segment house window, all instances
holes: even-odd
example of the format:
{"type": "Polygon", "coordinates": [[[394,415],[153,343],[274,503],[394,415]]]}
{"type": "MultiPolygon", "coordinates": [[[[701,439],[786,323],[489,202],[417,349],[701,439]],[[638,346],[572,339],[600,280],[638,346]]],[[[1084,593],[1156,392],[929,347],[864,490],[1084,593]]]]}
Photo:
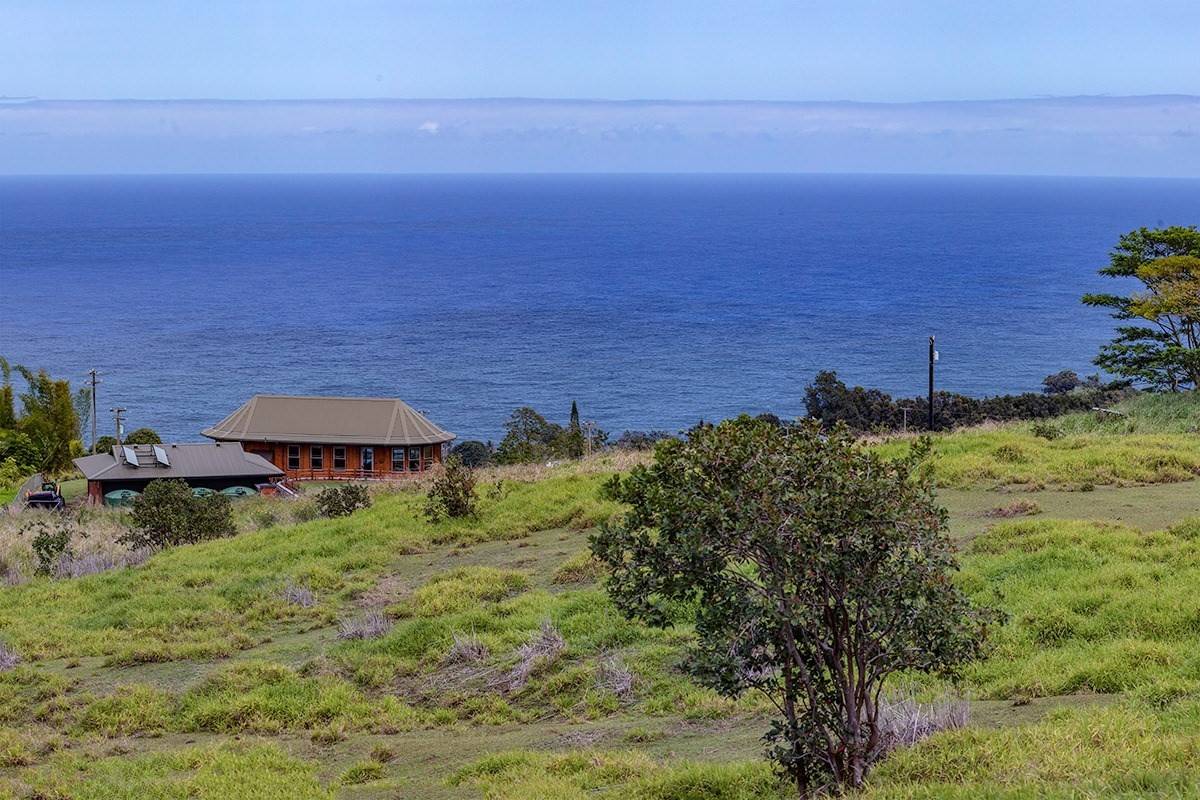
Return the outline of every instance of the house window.
{"type": "Polygon", "coordinates": [[[287,451],[287,466],[289,470],[299,470],[301,467],[301,462],[300,445],[289,445],[287,451]]]}
{"type": "Polygon", "coordinates": [[[404,448],[398,447],[392,448],[391,461],[391,471],[396,472],[402,472],[404,469],[404,448]]]}
{"type": "Polygon", "coordinates": [[[335,446],[333,449],[333,468],[336,470],[344,470],[346,467],[346,446],[335,446]]]}
{"type": "Polygon", "coordinates": [[[428,445],[424,447],[423,452],[424,468],[428,469],[432,468],[433,460],[433,445],[428,445]]]}
{"type": "Polygon", "coordinates": [[[324,448],[320,446],[312,446],[310,449],[310,468],[313,470],[322,470],[323,468],[324,448]]]}
{"type": "Polygon", "coordinates": [[[409,466],[409,471],[420,471],[420,447],[411,447],[408,452],[409,466]]]}
{"type": "Polygon", "coordinates": [[[374,467],[373,460],[373,448],[369,447],[364,447],[361,451],[361,467],[364,472],[372,472],[374,467]]]}

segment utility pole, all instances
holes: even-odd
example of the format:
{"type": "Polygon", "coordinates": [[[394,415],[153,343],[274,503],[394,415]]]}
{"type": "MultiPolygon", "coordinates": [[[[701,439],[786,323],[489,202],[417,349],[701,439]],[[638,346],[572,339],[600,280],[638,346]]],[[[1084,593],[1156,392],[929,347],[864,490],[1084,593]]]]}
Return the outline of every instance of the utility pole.
{"type": "Polygon", "coordinates": [[[928,428],[932,433],[935,424],[934,405],[934,387],[935,363],[938,358],[938,353],[935,348],[935,336],[929,336],[929,362],[928,367],[929,371],[928,390],[928,428]]]}
{"type": "Polygon", "coordinates": [[[126,409],[122,407],[114,407],[109,410],[115,415],[115,434],[118,446],[121,446],[122,442],[122,414],[125,413],[126,409]]]}
{"type": "Polygon", "coordinates": [[[100,381],[97,370],[94,368],[89,370],[91,393],[91,452],[95,454],[97,439],[97,386],[100,381]]]}

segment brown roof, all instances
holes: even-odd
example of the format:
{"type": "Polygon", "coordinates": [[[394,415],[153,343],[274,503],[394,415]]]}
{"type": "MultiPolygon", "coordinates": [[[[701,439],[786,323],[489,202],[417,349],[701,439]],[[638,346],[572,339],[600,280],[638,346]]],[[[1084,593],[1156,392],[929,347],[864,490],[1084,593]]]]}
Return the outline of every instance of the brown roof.
{"type": "Polygon", "coordinates": [[[419,445],[449,442],[455,438],[454,434],[444,431],[400,400],[383,398],[311,397],[268,395],[256,395],[219,423],[203,431],[203,435],[222,441],[382,445],[419,445]]]}
{"type": "Polygon", "coordinates": [[[113,448],[111,453],[102,453],[75,459],[74,462],[88,480],[133,480],[177,478],[186,479],[235,477],[278,477],[284,474],[282,470],[260,456],[245,452],[239,443],[196,443],[192,444],[137,445],[113,448]],[[136,465],[128,459],[126,451],[131,451],[136,465]]]}

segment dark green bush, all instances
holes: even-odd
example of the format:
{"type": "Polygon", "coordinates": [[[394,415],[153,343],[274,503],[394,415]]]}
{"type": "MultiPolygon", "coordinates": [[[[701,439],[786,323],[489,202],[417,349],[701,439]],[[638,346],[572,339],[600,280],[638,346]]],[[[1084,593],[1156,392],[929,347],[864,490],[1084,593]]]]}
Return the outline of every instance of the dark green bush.
{"type": "MultiPolygon", "coordinates": [[[[948,392],[937,392],[934,398],[934,429],[942,430],[979,424],[988,421],[1038,420],[1112,404],[1130,395],[1127,385],[1120,382],[1102,385],[1090,380],[1080,388],[1064,393],[1050,394],[1029,392],[1017,395],[1001,395],[983,398],[975,398],[948,392]]],[[[833,371],[823,371],[806,387],[805,405],[809,417],[818,421],[828,430],[840,421],[856,432],[887,432],[903,428],[907,409],[907,426],[911,431],[928,429],[928,398],[896,399],[880,390],[846,386],[833,371]]]]}
{"type": "Polygon", "coordinates": [[[1055,424],[1051,422],[1035,422],[1032,427],[1032,431],[1034,435],[1040,438],[1052,441],[1060,438],[1064,435],[1061,426],[1055,424]]]}
{"type": "Polygon", "coordinates": [[[150,482],[142,493],[134,502],[130,516],[130,529],[119,540],[134,549],[145,547],[157,549],[233,535],[236,531],[230,498],[220,493],[204,496],[195,496],[186,482],[180,480],[156,480],[150,482]]]}
{"type": "Polygon", "coordinates": [[[346,484],[322,489],[316,496],[315,501],[317,510],[320,516],[330,518],[348,516],[358,510],[369,508],[372,502],[366,486],[358,484],[346,484]]]}
{"type": "Polygon", "coordinates": [[[458,456],[452,455],[446,461],[444,470],[435,477],[433,484],[428,493],[425,508],[425,515],[432,523],[447,518],[461,518],[475,515],[477,497],[475,488],[476,479],[472,470],[458,456]]]}
{"type": "Polygon", "coordinates": [[[25,535],[31,535],[31,548],[37,561],[36,573],[40,575],[51,575],[60,558],[65,554],[69,555],[72,540],[76,534],[75,526],[69,518],[59,514],[41,515],[21,531],[25,535]]]}
{"type": "Polygon", "coordinates": [[[493,444],[474,440],[469,440],[457,444],[451,451],[451,455],[459,457],[467,467],[476,468],[487,465],[491,460],[494,450],[493,444]]]}
{"type": "Polygon", "coordinates": [[[158,434],[152,429],[147,427],[141,427],[129,433],[124,439],[123,444],[134,445],[148,445],[161,444],[162,441],[158,434]]]}

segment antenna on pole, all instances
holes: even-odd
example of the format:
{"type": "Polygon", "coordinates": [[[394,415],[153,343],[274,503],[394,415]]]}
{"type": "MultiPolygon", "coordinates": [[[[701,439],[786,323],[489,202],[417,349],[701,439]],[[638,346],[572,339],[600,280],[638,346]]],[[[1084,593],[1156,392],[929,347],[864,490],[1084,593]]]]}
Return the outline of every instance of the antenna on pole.
{"type": "Polygon", "coordinates": [[[87,372],[90,377],[91,397],[91,452],[95,454],[97,441],[97,386],[102,381],[98,378],[99,373],[94,367],[87,372]]]}
{"type": "Polygon", "coordinates": [[[122,445],[122,435],[123,431],[122,424],[122,416],[126,411],[126,409],[122,407],[114,407],[109,410],[114,413],[115,421],[115,430],[117,443],[118,447],[122,445]]]}

